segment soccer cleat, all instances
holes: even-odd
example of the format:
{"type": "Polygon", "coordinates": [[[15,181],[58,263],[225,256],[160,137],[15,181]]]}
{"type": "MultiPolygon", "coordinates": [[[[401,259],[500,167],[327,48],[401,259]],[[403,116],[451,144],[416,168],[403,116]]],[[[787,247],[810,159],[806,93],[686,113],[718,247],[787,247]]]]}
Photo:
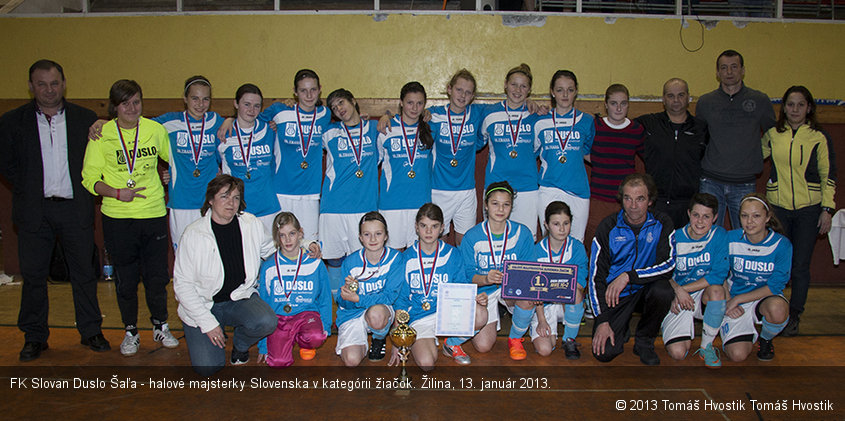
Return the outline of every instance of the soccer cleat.
{"type": "Polygon", "coordinates": [[[512,360],[523,360],[528,356],[522,344],[524,338],[508,338],[509,355],[512,360]]]}
{"type": "Polygon", "coordinates": [[[161,324],[161,329],[154,329],[153,334],[153,338],[155,342],[161,342],[164,347],[169,348],[174,348],[178,347],[179,343],[178,339],[175,338],[170,331],[167,323],[161,324]]]}
{"type": "Polygon", "coordinates": [[[316,356],[316,351],[317,350],[313,349],[300,348],[299,352],[300,356],[301,359],[307,361],[314,359],[316,356]]]}
{"type": "Polygon", "coordinates": [[[232,365],[236,366],[238,365],[242,365],[246,364],[249,360],[249,351],[238,351],[233,346],[230,360],[232,365]]]}
{"type": "Polygon", "coordinates": [[[718,368],[722,366],[722,364],[717,350],[711,345],[713,344],[709,344],[704,348],[700,348],[695,352],[704,362],[707,367],[712,368],[718,368]]]}
{"type": "Polygon", "coordinates": [[[577,347],[581,346],[573,339],[568,339],[563,341],[562,346],[564,350],[564,353],[567,359],[572,360],[576,360],[580,358],[581,354],[577,347]]]}
{"type": "Polygon", "coordinates": [[[453,358],[455,362],[461,365],[470,365],[471,361],[470,357],[464,352],[460,345],[450,346],[444,344],[443,351],[445,356],[453,358]]]}
{"type": "Polygon", "coordinates": [[[641,347],[635,344],[633,348],[633,353],[640,357],[641,362],[646,365],[651,366],[659,365],[660,361],[659,357],[655,351],[653,346],[643,346],[641,347]]]}
{"type": "Polygon", "coordinates": [[[371,361],[380,361],[385,358],[386,354],[386,342],[384,338],[380,339],[372,338],[372,341],[368,351],[368,359],[371,361]]]}
{"type": "Polygon", "coordinates": [[[762,361],[769,361],[773,359],[775,355],[775,350],[773,344],[771,340],[767,340],[761,337],[758,342],[759,348],[757,355],[758,359],[762,361]]]}
{"type": "Polygon", "coordinates": [[[120,346],[120,351],[122,355],[127,356],[133,356],[138,352],[139,348],[140,339],[139,334],[132,335],[128,330],[120,346]]]}

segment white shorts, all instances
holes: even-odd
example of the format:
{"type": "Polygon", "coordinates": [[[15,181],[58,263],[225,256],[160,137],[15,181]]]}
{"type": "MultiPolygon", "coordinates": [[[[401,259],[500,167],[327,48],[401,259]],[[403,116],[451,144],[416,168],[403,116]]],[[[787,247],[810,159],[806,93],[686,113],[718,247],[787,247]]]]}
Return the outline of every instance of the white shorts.
{"type": "Polygon", "coordinates": [[[416,339],[436,339],[435,332],[436,314],[432,314],[411,322],[409,326],[416,331],[416,339]]]}
{"type": "MultiPolygon", "coordinates": [[[[507,305],[501,297],[501,287],[492,293],[488,294],[487,310],[488,314],[488,319],[486,325],[496,322],[496,330],[499,331],[501,327],[501,324],[499,314],[499,309],[498,307],[499,303],[507,307],[507,305]]],[[[512,306],[507,309],[512,313],[513,311],[512,306]]]]}
{"type": "Polygon", "coordinates": [[[388,237],[387,246],[394,249],[399,250],[412,246],[415,242],[417,238],[415,230],[415,218],[418,210],[380,210],[379,212],[383,215],[387,223],[388,233],[388,237]]]}
{"type": "Polygon", "coordinates": [[[440,207],[443,212],[444,218],[444,234],[450,233],[450,222],[454,222],[456,232],[463,235],[470,229],[477,224],[477,195],[475,189],[457,191],[437,190],[431,190],[432,202],[440,207]]]}
{"type": "MultiPolygon", "coordinates": [[[[347,321],[338,327],[338,337],[335,351],[337,355],[341,354],[342,349],[352,346],[368,346],[367,335],[373,331],[366,321],[366,311],[358,317],[347,321]]],[[[390,318],[387,327],[393,323],[394,311],[391,306],[386,306],[390,313],[390,318]]]]}
{"type": "MultiPolygon", "coordinates": [[[[545,222],[545,210],[549,203],[553,201],[561,201],[567,204],[570,208],[572,214],[571,235],[583,243],[589,216],[590,203],[589,198],[583,198],[572,195],[557,188],[540,186],[538,191],[539,193],[539,199],[537,203],[537,213],[541,222],[545,222]]],[[[543,227],[543,234],[545,234],[545,227],[543,227]]]]}
{"type": "MultiPolygon", "coordinates": [[[[546,320],[551,330],[551,335],[555,338],[557,337],[558,333],[557,327],[559,323],[564,323],[564,304],[556,303],[549,305],[544,305],[543,309],[546,320]]],[[[540,336],[536,331],[539,322],[536,313],[532,317],[530,324],[529,331],[530,337],[532,341],[540,336]]]]}
{"type": "Polygon", "coordinates": [[[689,294],[696,304],[694,310],[682,310],[677,314],[669,312],[664,319],[661,326],[663,341],[665,343],[677,338],[688,338],[695,339],[694,328],[694,319],[703,320],[703,314],[702,297],[704,289],[689,294]]]}
{"type": "Polygon", "coordinates": [[[356,251],[362,247],[358,237],[360,219],[363,217],[364,213],[345,214],[329,213],[320,214],[319,221],[319,231],[321,235],[320,239],[322,248],[322,254],[324,259],[335,259],[343,257],[356,251]]]}
{"type": "Polygon", "coordinates": [[[316,241],[319,237],[319,202],[320,204],[319,194],[311,195],[288,195],[276,194],[282,211],[292,212],[295,215],[303,229],[305,240],[316,241]]]}
{"type": "Polygon", "coordinates": [[[530,230],[532,235],[532,241],[536,236],[537,224],[538,222],[536,210],[539,196],[537,190],[533,191],[521,191],[517,192],[513,205],[512,211],[509,219],[527,226],[530,230]]]}
{"type": "Polygon", "coordinates": [[[169,216],[168,218],[169,222],[170,234],[173,248],[176,249],[180,238],[185,229],[188,225],[201,218],[202,216],[199,209],[169,209],[169,216]]]}

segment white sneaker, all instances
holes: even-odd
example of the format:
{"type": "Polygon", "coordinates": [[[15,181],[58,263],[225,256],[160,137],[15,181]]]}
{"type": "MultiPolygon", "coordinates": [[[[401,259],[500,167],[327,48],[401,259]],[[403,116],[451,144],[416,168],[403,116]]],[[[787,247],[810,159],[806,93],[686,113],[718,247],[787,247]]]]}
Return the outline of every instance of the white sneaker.
{"type": "Polygon", "coordinates": [[[139,348],[140,338],[139,334],[132,335],[128,330],[120,346],[120,351],[122,355],[127,356],[132,356],[137,353],[139,348]]]}
{"type": "Polygon", "coordinates": [[[169,348],[174,348],[178,347],[179,343],[178,339],[173,336],[169,330],[169,327],[167,323],[163,323],[161,329],[154,329],[153,338],[155,342],[161,342],[164,347],[169,348]]]}

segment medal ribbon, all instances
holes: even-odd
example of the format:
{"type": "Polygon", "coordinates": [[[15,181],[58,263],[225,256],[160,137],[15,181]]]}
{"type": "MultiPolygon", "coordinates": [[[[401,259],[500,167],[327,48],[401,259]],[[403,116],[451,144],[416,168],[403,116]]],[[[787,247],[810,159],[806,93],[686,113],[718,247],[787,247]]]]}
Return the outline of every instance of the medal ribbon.
{"type": "Polygon", "coordinates": [[[440,241],[438,240],[436,248],[432,267],[428,282],[426,282],[426,276],[425,276],[421,249],[422,245],[417,243],[418,251],[418,258],[420,267],[420,271],[423,283],[424,292],[424,296],[427,297],[429,296],[434,276],[436,269],[436,264],[439,253],[439,245],[440,241]]]}
{"type": "Polygon", "coordinates": [[[298,103],[295,108],[297,119],[297,130],[298,130],[301,149],[301,154],[304,161],[307,155],[310,148],[311,143],[315,125],[317,115],[317,111],[315,107],[313,118],[311,122],[310,127],[308,138],[306,143],[302,130],[300,113],[298,103]]]}
{"type": "Polygon", "coordinates": [[[509,224],[506,223],[506,228],[504,234],[502,250],[500,254],[499,262],[496,261],[494,248],[493,245],[491,233],[489,227],[489,221],[485,222],[484,231],[487,237],[489,247],[491,255],[494,265],[494,269],[498,269],[500,264],[503,263],[503,257],[505,252],[507,248],[507,244],[509,231],[509,224]]]}
{"type": "Polygon", "coordinates": [[[204,128],[206,117],[205,112],[202,117],[202,122],[200,135],[198,144],[195,147],[193,134],[191,129],[187,111],[185,111],[184,116],[187,130],[189,138],[189,142],[191,150],[195,165],[197,168],[201,159],[201,150],[204,133],[204,128]]]}
{"type": "Polygon", "coordinates": [[[254,123],[253,127],[248,140],[247,149],[245,153],[244,148],[240,133],[240,130],[236,120],[234,124],[237,136],[240,149],[242,156],[242,160],[247,170],[249,169],[249,163],[251,155],[251,147],[253,139],[253,135],[257,127],[257,123],[254,123]]]}
{"type": "Polygon", "coordinates": [[[511,145],[515,148],[517,147],[519,134],[521,127],[521,121],[524,115],[525,103],[521,108],[516,130],[515,131],[513,127],[511,121],[511,116],[508,110],[507,102],[503,100],[503,105],[505,109],[506,113],[508,117],[508,124],[511,131],[510,135],[511,137],[511,145]]]}
{"type": "Polygon", "coordinates": [[[557,125],[555,116],[557,111],[553,110],[552,115],[554,130],[555,135],[561,148],[561,153],[565,155],[565,148],[568,144],[569,140],[573,137],[574,131],[574,127],[576,122],[577,114],[577,110],[573,108],[573,114],[572,123],[570,127],[569,135],[564,142],[560,134],[557,129],[557,125]]]}
{"type": "Polygon", "coordinates": [[[122,134],[122,131],[116,119],[115,120],[117,130],[126,159],[126,164],[129,175],[130,178],[134,171],[137,154],[139,133],[140,125],[140,120],[136,128],[135,139],[132,156],[128,153],[128,149],[122,134]]]}
{"type": "Polygon", "coordinates": [[[450,109],[450,105],[446,106],[447,121],[449,129],[450,138],[451,146],[451,150],[454,158],[455,157],[460,147],[464,127],[467,117],[467,108],[465,107],[462,118],[461,123],[460,129],[456,143],[455,138],[452,128],[451,116],[450,109]]]}
{"type": "MultiPolygon", "coordinates": [[[[279,265],[279,259],[281,254],[281,250],[277,254],[274,262],[278,278],[284,292],[286,299],[289,299],[289,297],[294,290],[288,291],[285,284],[279,265]]],[[[302,249],[300,248],[295,275],[293,281],[293,287],[295,288],[296,283],[301,266],[302,261],[303,253],[302,249]]]]}
{"type": "MultiPolygon", "coordinates": [[[[560,258],[559,258],[557,263],[562,263],[563,257],[566,247],[568,239],[569,238],[565,239],[561,248],[560,258]]],[[[553,253],[551,245],[550,236],[548,239],[548,248],[549,260],[551,263],[555,263],[553,259],[553,253]]]]}
{"type": "Polygon", "coordinates": [[[356,145],[354,144],[353,139],[349,130],[345,123],[342,123],[352,148],[356,164],[360,167],[362,158],[363,148],[363,120],[361,120],[359,124],[359,143],[356,150],[356,145]]]}
{"type": "Polygon", "coordinates": [[[361,278],[366,272],[368,261],[365,253],[365,249],[362,249],[361,254],[363,265],[361,272],[358,278],[359,281],[367,280],[371,278],[380,272],[380,265],[386,254],[387,248],[385,247],[381,256],[379,259],[379,268],[369,276],[366,278],[361,278]]]}
{"type": "Polygon", "coordinates": [[[416,157],[419,133],[419,124],[425,124],[418,121],[418,125],[413,142],[413,149],[408,143],[408,139],[404,123],[401,117],[399,118],[403,134],[403,143],[408,157],[407,158],[409,165],[413,168],[416,157]]]}

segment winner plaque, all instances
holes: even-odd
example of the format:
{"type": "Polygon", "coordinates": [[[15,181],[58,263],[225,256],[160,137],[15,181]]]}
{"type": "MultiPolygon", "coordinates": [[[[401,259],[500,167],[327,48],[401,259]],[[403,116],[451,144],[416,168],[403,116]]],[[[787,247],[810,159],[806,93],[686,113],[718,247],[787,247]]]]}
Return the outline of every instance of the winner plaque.
{"type": "Polygon", "coordinates": [[[501,289],[503,299],[527,300],[547,302],[558,302],[566,304],[575,303],[578,269],[577,265],[565,264],[521,261],[504,261],[504,276],[501,289]]]}

